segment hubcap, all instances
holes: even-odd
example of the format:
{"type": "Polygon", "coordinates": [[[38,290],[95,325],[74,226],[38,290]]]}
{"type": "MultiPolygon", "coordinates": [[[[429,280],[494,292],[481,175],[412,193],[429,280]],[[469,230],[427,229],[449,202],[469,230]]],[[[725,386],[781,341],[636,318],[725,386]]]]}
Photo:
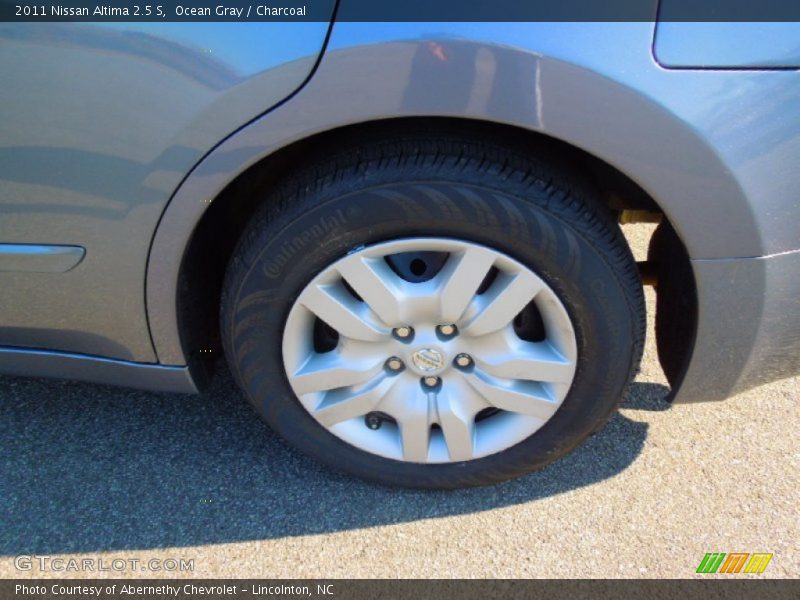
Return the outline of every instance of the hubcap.
{"type": "Polygon", "coordinates": [[[305,409],[334,435],[365,451],[396,460],[423,463],[463,461],[493,454],[519,443],[540,429],[557,411],[572,384],[577,358],[575,334],[567,312],[553,290],[531,270],[499,251],[464,241],[435,238],[413,238],[378,244],[354,251],[322,271],[304,288],[288,315],[283,337],[283,359],[289,383],[305,409]],[[406,263],[415,252],[415,277],[403,277],[395,267],[399,255],[406,263]],[[541,325],[532,336],[523,325],[532,319],[541,325]],[[321,323],[331,335],[322,340],[321,323]]]}

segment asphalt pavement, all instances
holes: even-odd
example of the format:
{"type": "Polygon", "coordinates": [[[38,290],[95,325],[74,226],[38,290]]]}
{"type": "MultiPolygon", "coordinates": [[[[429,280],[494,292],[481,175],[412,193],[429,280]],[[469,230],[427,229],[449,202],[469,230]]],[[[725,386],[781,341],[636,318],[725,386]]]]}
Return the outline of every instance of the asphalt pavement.
{"type": "MultiPolygon", "coordinates": [[[[494,487],[452,492],[424,492],[381,488],[326,469],[286,446],[259,421],[222,367],[208,392],[200,396],[151,393],[82,383],[0,376],[0,577],[40,576],[345,577],[691,577],[706,552],[767,552],[775,555],[761,577],[800,577],[800,435],[800,378],[789,379],[752,390],[721,403],[671,406],[665,400],[668,390],[658,363],[652,337],[653,293],[648,289],[649,337],[642,369],[618,415],[573,454],[535,474],[494,487]],[[99,572],[41,571],[35,558],[29,571],[17,569],[19,555],[88,559],[110,566],[113,559],[126,561],[124,569],[99,572]],[[192,571],[142,571],[142,561],[191,560],[192,571]]],[[[631,236],[640,253],[645,235],[637,230],[631,236]]]]}

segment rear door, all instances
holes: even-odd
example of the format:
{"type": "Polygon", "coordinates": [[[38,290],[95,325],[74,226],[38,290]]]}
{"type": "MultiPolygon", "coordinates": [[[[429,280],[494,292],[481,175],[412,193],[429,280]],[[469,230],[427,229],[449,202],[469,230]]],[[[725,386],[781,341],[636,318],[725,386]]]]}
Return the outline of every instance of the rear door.
{"type": "MultiPolygon", "coordinates": [[[[229,134],[292,94],[311,74],[326,38],[330,22],[289,22],[29,23],[0,23],[0,259],[0,317],[0,346],[44,348],[144,362],[156,361],[146,322],[144,285],[147,251],[159,218],[172,192],[200,158],[229,134]],[[64,244],[86,249],[81,263],[65,272],[70,263],[63,256],[49,259],[48,248],[64,244]]],[[[324,0],[315,4],[316,15],[326,1],[331,15],[335,0],[324,0]]]]}

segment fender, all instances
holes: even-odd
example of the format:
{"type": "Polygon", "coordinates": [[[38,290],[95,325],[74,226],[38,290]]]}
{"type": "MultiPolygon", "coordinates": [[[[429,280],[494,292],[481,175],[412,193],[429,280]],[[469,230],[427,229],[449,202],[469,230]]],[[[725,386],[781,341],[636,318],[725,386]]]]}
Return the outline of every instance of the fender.
{"type": "Polygon", "coordinates": [[[691,72],[669,72],[659,67],[650,55],[653,23],[607,23],[601,32],[597,23],[571,24],[434,24],[437,34],[429,34],[425,24],[382,24],[378,28],[362,23],[336,23],[326,52],[314,76],[293,98],[224,140],[193,169],[174,194],[155,233],[148,262],[146,300],[152,339],[161,364],[186,365],[176,313],[177,285],[182,256],[193,232],[210,202],[233,180],[251,166],[293,142],[346,125],[394,117],[435,116],[477,119],[516,126],[555,137],[597,156],[633,179],[657,202],[675,228],[692,259],[760,255],[765,247],[752,208],[732,171],[713,150],[707,137],[684,118],[699,101],[712,96],[719,81],[707,74],[704,79],[691,72]],[[709,225],[727,232],[727,236],[707,236],[709,225]]]}

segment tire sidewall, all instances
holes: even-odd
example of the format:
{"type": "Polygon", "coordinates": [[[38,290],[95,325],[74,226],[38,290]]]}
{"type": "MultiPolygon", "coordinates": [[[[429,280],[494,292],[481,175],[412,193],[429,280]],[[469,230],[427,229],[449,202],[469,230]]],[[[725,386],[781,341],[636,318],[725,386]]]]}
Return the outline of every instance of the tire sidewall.
{"type": "Polygon", "coordinates": [[[301,199],[271,218],[258,219],[237,252],[236,268],[230,269],[226,289],[233,291],[228,313],[223,315],[223,338],[233,373],[259,414],[290,443],[333,467],[388,484],[423,487],[454,487],[498,481],[535,469],[568,452],[606,421],[616,406],[628,381],[635,355],[631,307],[608,254],[608,233],[591,219],[576,221],[566,202],[553,202],[553,186],[542,183],[530,186],[496,177],[465,177],[454,180],[409,180],[408,174],[385,171],[377,176],[323,183],[316,190],[305,190],[301,199]],[[468,462],[422,465],[383,458],[351,446],[328,431],[309,414],[293,394],[284,369],[281,349],[285,320],[300,292],[318,273],[353,250],[373,244],[409,237],[446,237],[481,244],[501,252],[529,267],[553,289],[569,313],[577,337],[578,362],[573,384],[561,407],[539,431],[520,443],[501,452],[468,462]]]}

